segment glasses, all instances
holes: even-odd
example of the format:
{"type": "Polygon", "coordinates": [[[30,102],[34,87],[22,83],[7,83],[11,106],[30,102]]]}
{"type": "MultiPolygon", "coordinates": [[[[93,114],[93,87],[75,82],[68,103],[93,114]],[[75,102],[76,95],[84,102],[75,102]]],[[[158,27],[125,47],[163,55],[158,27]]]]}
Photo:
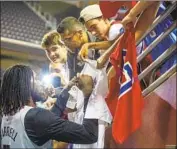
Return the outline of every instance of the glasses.
{"type": "Polygon", "coordinates": [[[66,42],[70,42],[74,39],[73,38],[77,33],[78,32],[73,32],[75,33],[70,34],[62,40],[65,42],[66,40],[66,42]]]}

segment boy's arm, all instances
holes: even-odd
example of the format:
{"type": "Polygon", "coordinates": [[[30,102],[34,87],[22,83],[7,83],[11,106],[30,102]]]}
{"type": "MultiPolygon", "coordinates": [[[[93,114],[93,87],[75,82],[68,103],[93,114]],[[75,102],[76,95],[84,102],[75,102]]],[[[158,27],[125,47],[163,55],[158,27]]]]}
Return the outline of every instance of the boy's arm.
{"type": "Polygon", "coordinates": [[[97,60],[97,69],[99,69],[103,68],[106,63],[108,60],[111,54],[114,50],[117,44],[122,37],[123,35],[119,37],[118,38],[112,45],[111,45],[109,49],[104,52],[102,56],[100,56],[97,60]]]}
{"type": "Polygon", "coordinates": [[[113,41],[101,41],[99,42],[93,42],[84,44],[87,48],[88,46],[88,49],[92,48],[97,49],[105,49],[106,50],[107,49],[112,45],[113,41]]]}
{"type": "Polygon", "coordinates": [[[79,55],[82,60],[88,56],[88,50],[90,49],[94,49],[101,50],[99,49],[106,50],[107,49],[112,45],[113,41],[102,41],[100,42],[95,42],[85,43],[82,47],[79,53],[79,55]]]}
{"type": "MultiPolygon", "coordinates": [[[[155,19],[157,12],[157,11],[159,7],[159,2],[157,2],[151,1],[153,2],[147,1],[149,2],[139,2],[132,10],[134,11],[132,11],[134,15],[139,14],[140,10],[143,11],[143,12],[139,18],[135,26],[135,41],[138,42],[138,41],[148,29],[155,19]],[[133,10],[136,6],[138,10],[133,10]],[[148,8],[148,9],[145,8],[149,7],[148,8]]],[[[112,45],[97,61],[97,67],[98,69],[103,68],[105,64],[108,60],[112,52],[114,51],[115,47],[119,41],[119,39],[123,36],[120,36],[112,45]]],[[[129,15],[128,13],[127,17],[129,15]]]]}
{"type": "Polygon", "coordinates": [[[121,22],[124,26],[125,28],[127,24],[127,23],[134,22],[135,19],[136,21],[136,17],[148,8],[149,8],[149,6],[153,5],[153,4],[158,2],[153,1],[139,1],[130,11],[127,15],[121,22]]]}

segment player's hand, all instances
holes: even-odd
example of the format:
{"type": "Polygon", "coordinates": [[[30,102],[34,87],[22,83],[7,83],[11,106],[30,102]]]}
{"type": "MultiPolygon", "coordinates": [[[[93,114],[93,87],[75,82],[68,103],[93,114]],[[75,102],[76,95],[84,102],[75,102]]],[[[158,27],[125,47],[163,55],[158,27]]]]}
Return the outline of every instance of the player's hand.
{"type": "Polygon", "coordinates": [[[49,98],[42,104],[44,105],[46,109],[50,110],[54,105],[57,99],[55,98],[49,98]]]}
{"type": "Polygon", "coordinates": [[[41,81],[37,80],[35,80],[34,83],[34,90],[35,94],[36,94],[42,98],[45,99],[47,99],[48,95],[47,95],[45,87],[42,83],[41,81]]]}
{"type": "Polygon", "coordinates": [[[88,51],[89,51],[88,47],[88,43],[85,43],[82,47],[79,53],[79,56],[82,61],[84,61],[84,59],[88,58],[88,51]]]}
{"type": "Polygon", "coordinates": [[[76,76],[71,79],[66,87],[67,88],[69,89],[73,86],[77,84],[78,80],[78,78],[76,76]]]}
{"type": "Polygon", "coordinates": [[[51,97],[55,95],[55,90],[52,84],[48,85],[45,89],[45,93],[46,91],[47,96],[51,97]]]}

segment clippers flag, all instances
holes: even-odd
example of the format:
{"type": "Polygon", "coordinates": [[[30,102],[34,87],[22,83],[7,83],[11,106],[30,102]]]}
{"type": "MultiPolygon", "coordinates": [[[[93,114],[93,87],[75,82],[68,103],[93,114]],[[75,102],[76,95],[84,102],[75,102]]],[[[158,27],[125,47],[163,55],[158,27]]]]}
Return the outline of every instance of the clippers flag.
{"type": "Polygon", "coordinates": [[[143,106],[143,100],[139,79],[138,81],[137,64],[136,50],[135,41],[135,34],[133,26],[133,23],[130,23],[128,28],[120,40],[115,50],[112,54],[110,58],[112,64],[116,71],[117,78],[119,78],[120,87],[116,93],[117,95],[118,93],[117,101],[117,105],[115,111],[114,118],[112,126],[112,133],[114,138],[117,143],[121,143],[121,144],[127,139],[129,135],[140,127],[141,123],[141,117],[143,106]],[[118,68],[121,67],[121,69],[118,68]]]}

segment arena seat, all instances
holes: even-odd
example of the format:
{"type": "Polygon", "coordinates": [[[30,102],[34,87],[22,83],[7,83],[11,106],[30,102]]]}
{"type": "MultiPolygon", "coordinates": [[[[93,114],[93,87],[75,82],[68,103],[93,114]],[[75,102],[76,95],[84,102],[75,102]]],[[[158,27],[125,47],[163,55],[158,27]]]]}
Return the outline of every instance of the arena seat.
{"type": "Polygon", "coordinates": [[[41,40],[43,36],[47,31],[47,30],[45,27],[45,22],[32,11],[24,2],[20,1],[16,1],[12,2],[8,1],[5,1],[1,2],[1,36],[3,37],[20,40],[30,42],[37,44],[40,44],[41,40]]]}

